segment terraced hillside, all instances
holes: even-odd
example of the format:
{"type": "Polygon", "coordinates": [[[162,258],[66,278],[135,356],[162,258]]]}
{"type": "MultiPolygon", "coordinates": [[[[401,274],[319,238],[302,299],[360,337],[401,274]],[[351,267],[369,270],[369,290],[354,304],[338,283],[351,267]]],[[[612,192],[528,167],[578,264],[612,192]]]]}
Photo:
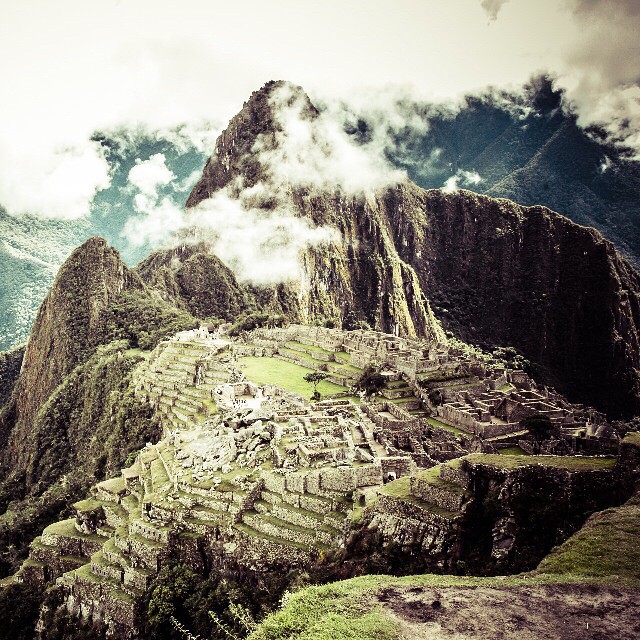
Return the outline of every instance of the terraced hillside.
{"type": "MultiPolygon", "coordinates": [[[[560,464],[560,476],[553,475],[559,459],[536,458],[542,465],[531,465],[524,456],[462,456],[472,440],[431,415],[434,407],[418,376],[429,375],[440,391],[462,379],[478,384],[483,370],[463,355],[453,367],[450,351],[373,332],[348,332],[292,325],[287,329],[259,330],[242,340],[229,340],[202,329],[179,333],[146,354],[133,374],[137,395],[155,408],[165,434],[157,445],[148,444],[118,476],[93,486],[90,497],[75,504],[76,517],[48,526],[31,545],[30,556],[13,580],[41,586],[55,581],[65,607],[71,613],[99,620],[120,637],[137,637],[140,602],[155,576],[171,561],[180,560],[196,570],[227,563],[253,570],[284,570],[312,565],[324,551],[327,556],[346,546],[355,519],[377,531],[382,543],[424,558],[435,570],[452,569],[464,553],[481,554],[466,538],[470,518],[503,487],[512,487],[506,495],[519,495],[522,486],[543,486],[536,468],[551,479],[546,495],[563,486],[588,488],[589,500],[571,493],[557,496],[564,514],[548,526],[572,526],[603,503],[602,485],[611,493],[613,460],[581,462],[576,457],[560,464]],[[309,403],[311,388],[303,376],[312,371],[323,371],[329,377],[318,386],[324,399],[309,403]],[[370,365],[377,362],[378,391],[371,397],[355,386],[365,373],[377,370],[370,365]]],[[[524,545],[505,544],[504,537],[493,541],[504,559],[524,545]]],[[[500,498],[499,507],[519,525],[524,515],[500,498]]],[[[484,387],[507,384],[504,371],[481,380],[484,387]]]]}

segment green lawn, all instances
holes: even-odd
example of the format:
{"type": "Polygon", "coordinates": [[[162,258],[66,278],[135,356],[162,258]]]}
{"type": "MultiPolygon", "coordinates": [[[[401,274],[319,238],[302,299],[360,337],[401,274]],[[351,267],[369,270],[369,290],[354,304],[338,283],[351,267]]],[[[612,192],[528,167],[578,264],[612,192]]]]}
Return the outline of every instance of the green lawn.
{"type": "Polygon", "coordinates": [[[468,436],[471,435],[457,428],[442,422],[434,418],[428,417],[424,419],[431,425],[453,433],[457,435],[463,435],[468,436]]]}
{"type": "Polygon", "coordinates": [[[495,454],[469,454],[464,459],[476,464],[484,464],[507,468],[514,468],[536,464],[579,471],[608,470],[614,468],[616,461],[614,458],[607,458],[572,456],[530,456],[495,454]]]}
{"type": "MultiPolygon", "coordinates": [[[[257,357],[250,356],[239,358],[239,364],[248,378],[257,384],[274,384],[290,392],[296,393],[308,398],[313,391],[312,386],[303,379],[304,375],[313,371],[312,369],[271,357],[257,357]]],[[[318,385],[318,390],[323,396],[346,391],[346,387],[334,384],[325,380],[318,385]]]]}
{"type": "Polygon", "coordinates": [[[562,545],[555,548],[540,564],[536,572],[544,574],[567,574],[577,576],[599,577],[616,576],[623,581],[640,582],[640,546],[638,542],[640,535],[640,501],[637,496],[619,508],[609,509],[593,514],[582,528],[562,545]]]}
{"type": "Polygon", "coordinates": [[[518,446],[511,446],[503,448],[498,450],[498,453],[502,455],[515,455],[524,456],[529,455],[522,449],[518,446]]]}

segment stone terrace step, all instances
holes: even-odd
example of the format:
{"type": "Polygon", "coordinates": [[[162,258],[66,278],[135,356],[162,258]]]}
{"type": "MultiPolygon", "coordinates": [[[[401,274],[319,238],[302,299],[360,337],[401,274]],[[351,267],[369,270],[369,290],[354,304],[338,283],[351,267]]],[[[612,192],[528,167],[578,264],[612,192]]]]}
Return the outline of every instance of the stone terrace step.
{"type": "Polygon", "coordinates": [[[291,524],[273,516],[252,511],[246,511],[243,515],[243,522],[249,526],[262,533],[278,538],[283,538],[290,541],[311,546],[316,542],[315,530],[291,524]]]}
{"type": "Polygon", "coordinates": [[[273,516],[291,524],[307,528],[314,529],[324,522],[324,516],[308,510],[300,508],[284,503],[272,506],[271,513],[273,516]]]}
{"type": "Polygon", "coordinates": [[[96,485],[94,491],[97,499],[107,502],[113,502],[118,503],[120,499],[126,492],[126,487],[125,482],[121,475],[101,482],[96,485]]]}
{"type": "Polygon", "coordinates": [[[103,546],[106,538],[96,534],[87,534],[77,531],[75,517],[67,520],[61,521],[48,526],[44,530],[41,537],[41,545],[57,546],[60,555],[68,555],[89,557],[103,546]]]}
{"type": "Polygon", "coordinates": [[[297,543],[290,540],[279,537],[266,534],[250,526],[243,522],[233,524],[233,528],[250,538],[257,539],[261,541],[274,543],[282,546],[294,548],[309,552],[310,548],[309,545],[297,543]]]}
{"type": "Polygon", "coordinates": [[[109,578],[121,583],[123,579],[123,570],[119,565],[111,563],[109,559],[105,555],[102,550],[100,550],[91,556],[91,560],[90,564],[92,572],[97,575],[102,577],[109,578]]]}
{"type": "Polygon", "coordinates": [[[380,391],[382,396],[388,399],[408,398],[412,397],[415,398],[413,390],[408,386],[401,387],[388,388],[384,388],[380,391]]]}
{"type": "Polygon", "coordinates": [[[168,544],[171,533],[171,529],[160,524],[145,520],[137,519],[129,523],[129,531],[131,535],[136,534],[147,539],[160,543],[168,544]]]}
{"type": "Polygon", "coordinates": [[[434,467],[428,470],[410,478],[410,488],[411,494],[425,502],[433,504],[445,510],[453,512],[459,511],[466,500],[466,494],[464,489],[458,485],[444,480],[440,476],[440,467],[434,467]]]}
{"type": "Polygon", "coordinates": [[[463,489],[466,489],[469,483],[469,479],[466,473],[462,471],[460,460],[454,460],[440,465],[440,478],[445,481],[455,485],[457,485],[463,489]]]}
{"type": "Polygon", "coordinates": [[[114,538],[111,538],[106,541],[102,549],[105,559],[111,564],[120,566],[120,568],[124,570],[131,566],[131,560],[123,551],[123,550],[116,546],[116,542],[114,538]]]}

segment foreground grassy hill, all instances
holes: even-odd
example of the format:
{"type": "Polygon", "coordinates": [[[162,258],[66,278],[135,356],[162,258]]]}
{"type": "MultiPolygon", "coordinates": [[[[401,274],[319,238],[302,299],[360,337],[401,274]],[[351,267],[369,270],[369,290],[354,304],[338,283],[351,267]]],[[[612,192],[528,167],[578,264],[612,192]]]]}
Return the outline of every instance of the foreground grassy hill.
{"type": "Polygon", "coordinates": [[[281,609],[264,620],[251,636],[250,640],[399,640],[403,638],[428,638],[434,640],[454,637],[479,639],[512,638],[550,639],[591,637],[628,639],[637,638],[640,631],[637,610],[640,600],[640,494],[636,494],[623,506],[594,514],[582,529],[544,559],[535,571],[510,577],[477,578],[442,575],[422,575],[399,578],[388,576],[364,576],[332,584],[307,588],[285,598],[281,609]]]}

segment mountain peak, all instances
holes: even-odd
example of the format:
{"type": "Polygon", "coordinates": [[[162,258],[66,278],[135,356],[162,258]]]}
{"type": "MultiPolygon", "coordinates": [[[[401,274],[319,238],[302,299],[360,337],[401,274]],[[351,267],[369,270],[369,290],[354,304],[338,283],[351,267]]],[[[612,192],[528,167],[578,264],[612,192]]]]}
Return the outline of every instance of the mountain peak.
{"type": "Polygon", "coordinates": [[[290,106],[295,102],[300,102],[302,115],[313,119],[318,113],[303,88],[288,81],[268,81],[258,90],[253,92],[240,111],[230,121],[227,127],[218,138],[214,152],[207,162],[201,178],[194,187],[186,203],[186,207],[190,208],[211,197],[213,193],[225,187],[241,174],[246,187],[253,186],[263,178],[264,170],[253,150],[256,140],[261,136],[273,138],[281,126],[277,119],[277,112],[280,107],[290,106]]]}
{"type": "Polygon", "coordinates": [[[21,376],[16,387],[16,428],[12,437],[15,444],[24,437],[38,412],[52,392],[64,378],[102,339],[107,319],[105,312],[124,289],[142,287],[138,277],[130,272],[120,258],[119,253],[102,238],[92,237],[72,252],[60,269],[52,287],[40,308],[30,334],[25,352],[21,376]]]}

